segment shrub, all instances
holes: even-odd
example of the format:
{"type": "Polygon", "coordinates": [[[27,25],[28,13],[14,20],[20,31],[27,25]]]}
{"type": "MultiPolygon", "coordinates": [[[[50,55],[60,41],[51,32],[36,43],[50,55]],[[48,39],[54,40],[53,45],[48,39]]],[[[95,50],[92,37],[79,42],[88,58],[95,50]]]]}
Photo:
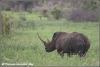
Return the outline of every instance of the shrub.
{"type": "Polygon", "coordinates": [[[27,23],[28,25],[26,26],[33,28],[31,29],[35,29],[36,26],[34,21],[30,20],[32,21],[28,21],[27,23]]]}
{"type": "Polygon", "coordinates": [[[6,7],[4,8],[6,11],[10,11],[12,9],[10,7],[6,7]]]}
{"type": "Polygon", "coordinates": [[[9,35],[10,31],[11,31],[12,23],[10,20],[11,18],[9,17],[11,16],[5,13],[1,12],[0,14],[2,25],[2,35],[9,35]]]}
{"type": "Polygon", "coordinates": [[[20,14],[19,17],[22,21],[26,21],[26,18],[24,14],[20,14]]]}
{"type": "Polygon", "coordinates": [[[51,12],[51,13],[56,20],[60,19],[62,17],[61,10],[60,10],[56,8],[54,8],[51,12]]]}
{"type": "Polygon", "coordinates": [[[33,20],[25,21],[20,20],[16,20],[12,22],[14,22],[14,27],[18,29],[21,28],[19,29],[23,29],[30,28],[35,29],[36,25],[34,21],[33,20]]]}
{"type": "Polygon", "coordinates": [[[42,10],[42,15],[45,17],[49,16],[47,14],[47,10],[45,9],[42,10]]]}
{"type": "Polygon", "coordinates": [[[78,9],[78,10],[71,12],[73,13],[69,16],[69,20],[76,22],[87,21],[91,22],[98,21],[99,18],[97,17],[99,17],[97,12],[93,12],[92,10],[88,10],[78,9]]]}
{"type": "Polygon", "coordinates": [[[82,4],[82,8],[87,9],[89,9],[94,10],[98,8],[99,3],[96,1],[84,1],[83,6],[82,4]]]}
{"type": "Polygon", "coordinates": [[[27,12],[30,14],[32,14],[32,9],[27,9],[27,12]]]}

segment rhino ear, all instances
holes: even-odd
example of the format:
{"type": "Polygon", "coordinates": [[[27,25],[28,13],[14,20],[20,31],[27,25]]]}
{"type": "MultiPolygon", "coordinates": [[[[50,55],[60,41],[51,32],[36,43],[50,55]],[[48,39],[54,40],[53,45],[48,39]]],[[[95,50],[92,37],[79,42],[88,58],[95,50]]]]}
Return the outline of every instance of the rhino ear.
{"type": "Polygon", "coordinates": [[[57,39],[58,35],[59,32],[55,32],[53,35],[52,40],[57,39]]]}
{"type": "Polygon", "coordinates": [[[55,32],[53,36],[54,37],[59,33],[57,32],[55,32]]]}

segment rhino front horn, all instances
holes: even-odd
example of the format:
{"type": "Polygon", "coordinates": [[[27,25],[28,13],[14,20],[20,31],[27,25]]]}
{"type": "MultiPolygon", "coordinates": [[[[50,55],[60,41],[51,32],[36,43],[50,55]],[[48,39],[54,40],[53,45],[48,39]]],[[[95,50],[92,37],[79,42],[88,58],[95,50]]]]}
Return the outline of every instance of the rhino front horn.
{"type": "Polygon", "coordinates": [[[38,33],[37,34],[39,38],[44,44],[45,46],[46,44],[46,42],[40,37],[38,33]]]}

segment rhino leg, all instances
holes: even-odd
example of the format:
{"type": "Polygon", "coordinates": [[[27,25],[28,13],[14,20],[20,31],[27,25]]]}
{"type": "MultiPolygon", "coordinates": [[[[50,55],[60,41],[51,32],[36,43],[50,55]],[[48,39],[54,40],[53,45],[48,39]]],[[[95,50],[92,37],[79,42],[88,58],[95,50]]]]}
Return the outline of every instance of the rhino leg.
{"type": "Polygon", "coordinates": [[[59,53],[61,57],[64,57],[64,52],[62,51],[59,53]]]}
{"type": "Polygon", "coordinates": [[[81,57],[80,55],[80,60],[84,59],[84,58],[86,54],[86,51],[81,57]]]}
{"type": "Polygon", "coordinates": [[[61,49],[57,49],[58,54],[62,57],[64,57],[64,53],[61,49]]]}
{"type": "Polygon", "coordinates": [[[80,50],[78,54],[80,58],[81,61],[84,57],[86,55],[81,51],[80,50]]]}
{"type": "Polygon", "coordinates": [[[69,51],[67,54],[68,57],[71,57],[71,55],[69,51]]]}
{"type": "Polygon", "coordinates": [[[77,47],[77,51],[76,51],[80,58],[84,57],[85,55],[84,48],[84,44],[82,42],[78,42],[77,47]]]}

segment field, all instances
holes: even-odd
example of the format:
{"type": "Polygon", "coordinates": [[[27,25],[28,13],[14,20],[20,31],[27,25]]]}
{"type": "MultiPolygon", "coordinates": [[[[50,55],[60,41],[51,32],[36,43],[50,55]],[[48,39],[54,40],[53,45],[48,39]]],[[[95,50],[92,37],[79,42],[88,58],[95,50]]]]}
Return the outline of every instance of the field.
{"type": "MultiPolygon", "coordinates": [[[[53,20],[49,20],[45,17],[42,17],[42,19],[39,18],[39,14],[37,13],[28,14],[27,12],[24,13],[27,19],[27,21],[19,21],[19,19],[18,15],[21,14],[18,12],[16,12],[12,15],[14,19],[12,20],[15,26],[11,28],[11,34],[8,36],[3,36],[2,39],[2,63],[31,63],[35,66],[99,66],[99,23],[97,22],[73,22],[62,19],[58,20],[51,19],[53,20]],[[83,33],[89,37],[91,44],[90,48],[87,53],[84,59],[80,60],[81,59],[77,56],[79,55],[73,55],[73,56],[69,58],[65,53],[64,58],[61,58],[59,54],[58,54],[56,50],[52,52],[49,52],[49,53],[45,51],[45,48],[43,44],[39,39],[37,35],[38,32],[39,34],[43,40],[47,41],[47,39],[51,40],[54,32],[56,32],[57,31],[64,31],[70,33],[76,31],[74,32],[79,32],[83,33]],[[32,27],[26,26],[27,23],[33,24],[34,28],[32,27]],[[22,26],[18,26],[18,23],[22,23],[22,26]],[[28,20],[32,20],[31,22],[27,22],[28,20]]],[[[6,12],[10,14],[12,13],[10,12],[6,12]]]]}

